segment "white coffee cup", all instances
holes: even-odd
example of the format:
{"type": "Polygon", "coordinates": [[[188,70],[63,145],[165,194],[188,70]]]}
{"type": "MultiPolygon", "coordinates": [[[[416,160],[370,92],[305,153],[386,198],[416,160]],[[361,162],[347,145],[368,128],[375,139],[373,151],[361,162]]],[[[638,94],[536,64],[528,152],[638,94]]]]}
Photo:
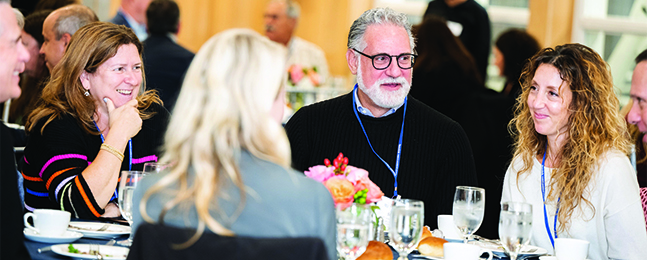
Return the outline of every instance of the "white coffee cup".
{"type": "Polygon", "coordinates": [[[453,215],[438,215],[437,217],[438,225],[438,229],[440,229],[443,233],[445,239],[460,240],[464,239],[463,238],[455,224],[454,225],[453,215]]]}
{"type": "Polygon", "coordinates": [[[480,259],[480,256],[484,253],[488,254],[487,260],[491,260],[493,256],[492,252],[490,250],[484,249],[476,245],[461,243],[450,243],[452,242],[443,244],[444,254],[444,260],[475,260],[480,259]]]}
{"type": "Polygon", "coordinates": [[[55,237],[62,236],[65,232],[69,224],[71,215],[70,212],[58,210],[46,209],[37,209],[32,212],[29,212],[24,215],[24,226],[36,232],[40,235],[50,237],[55,237]],[[28,221],[29,217],[33,217],[34,226],[31,226],[28,221]]]}
{"type": "Polygon", "coordinates": [[[555,254],[558,260],[585,260],[588,254],[589,242],[585,240],[576,239],[570,238],[556,238],[555,241],[555,254]]]}

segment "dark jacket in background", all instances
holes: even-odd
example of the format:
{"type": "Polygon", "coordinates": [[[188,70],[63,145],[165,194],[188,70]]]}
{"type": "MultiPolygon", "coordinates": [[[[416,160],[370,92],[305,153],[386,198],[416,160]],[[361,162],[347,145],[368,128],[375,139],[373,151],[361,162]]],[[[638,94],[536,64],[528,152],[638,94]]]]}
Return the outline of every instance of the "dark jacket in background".
{"type": "Polygon", "coordinates": [[[486,78],[486,72],[491,46],[491,30],[489,17],[485,9],[473,0],[469,0],[452,8],[447,5],[444,0],[435,0],[430,2],[424,16],[425,18],[432,15],[461,24],[463,28],[459,37],[462,42],[475,59],[482,80],[486,78]]]}
{"type": "Polygon", "coordinates": [[[16,167],[14,156],[12,135],[8,127],[7,127],[0,121],[0,259],[31,259],[31,258],[24,244],[24,236],[23,231],[24,227],[23,220],[23,209],[19,195],[18,174],[16,167]]]}
{"type": "Polygon", "coordinates": [[[143,59],[146,77],[146,83],[147,89],[155,89],[159,91],[159,95],[167,109],[171,111],[180,90],[184,76],[194,56],[194,54],[176,43],[170,38],[164,35],[150,35],[144,42],[143,59]]]}

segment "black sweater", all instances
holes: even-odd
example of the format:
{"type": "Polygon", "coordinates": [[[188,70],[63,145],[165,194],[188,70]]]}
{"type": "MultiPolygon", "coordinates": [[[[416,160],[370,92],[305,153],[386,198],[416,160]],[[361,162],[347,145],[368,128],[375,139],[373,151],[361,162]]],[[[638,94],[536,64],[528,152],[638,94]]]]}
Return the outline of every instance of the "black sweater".
{"type": "MultiPolygon", "coordinates": [[[[451,214],[455,187],[461,185],[477,186],[477,180],[469,142],[461,127],[455,122],[413,98],[409,97],[404,128],[400,167],[398,175],[398,194],[405,198],[422,200],[425,204],[425,223],[431,227],[437,227],[437,214],[451,214]]],[[[343,96],[301,108],[286,125],[287,134],[291,144],[294,169],[302,171],[314,165],[322,165],[324,158],[334,159],[341,151],[349,160],[349,165],[366,169],[369,173],[369,178],[379,186],[387,197],[392,197],[394,189],[394,176],[371,150],[353,111],[352,92],[343,96]]],[[[394,169],[398,143],[404,109],[402,107],[393,114],[382,118],[373,118],[358,113],[373,147],[378,154],[394,169]]]]}
{"type": "MultiPolygon", "coordinates": [[[[49,123],[41,134],[40,130],[47,118],[40,120],[31,133],[25,151],[23,171],[25,191],[25,203],[27,210],[32,211],[39,208],[46,208],[70,211],[73,218],[95,219],[101,216],[105,211],[96,202],[93,195],[81,173],[96,157],[100,149],[102,142],[101,136],[86,133],[72,115],[64,115],[49,123]]],[[[158,104],[154,104],[148,109],[156,113],[151,119],[143,120],[141,130],[132,139],[132,155],[128,145],[123,153],[125,157],[122,163],[121,170],[128,170],[130,157],[132,157],[132,170],[142,170],[144,163],[157,161],[157,157],[169,117],[168,111],[158,104]]]]}
{"type": "Polygon", "coordinates": [[[19,194],[18,175],[14,155],[12,135],[10,129],[5,126],[4,123],[0,122],[0,259],[31,259],[29,254],[24,244],[23,226],[23,208],[22,208],[19,194]]]}

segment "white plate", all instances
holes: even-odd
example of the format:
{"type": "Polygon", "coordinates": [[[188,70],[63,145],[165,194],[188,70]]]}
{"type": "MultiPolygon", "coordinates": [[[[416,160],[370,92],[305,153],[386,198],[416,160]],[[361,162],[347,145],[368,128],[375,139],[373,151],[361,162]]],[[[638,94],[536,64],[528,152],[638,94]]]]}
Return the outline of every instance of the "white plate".
{"type": "MultiPolygon", "coordinates": [[[[548,252],[547,250],[539,247],[530,245],[525,245],[527,246],[524,246],[519,254],[519,256],[527,257],[530,256],[541,256],[547,254],[548,252]]],[[[493,252],[493,254],[499,257],[503,257],[507,256],[504,249],[500,248],[494,249],[490,248],[486,248],[493,252]]]]}
{"type": "MultiPolygon", "coordinates": [[[[97,259],[97,256],[88,254],[90,248],[90,244],[72,244],[74,248],[80,251],[80,253],[73,253],[69,252],[69,244],[59,244],[51,247],[52,251],[57,254],[80,259],[97,259]]],[[[126,259],[129,249],[125,247],[103,245],[99,245],[99,251],[102,256],[104,260],[119,260],[126,259]]]]}
{"type": "Polygon", "coordinates": [[[77,240],[82,237],[84,237],[82,233],[71,231],[66,231],[62,236],[58,236],[54,237],[41,235],[30,229],[25,228],[23,232],[26,238],[33,241],[44,243],[69,243],[77,240]]]}
{"type": "Polygon", "coordinates": [[[68,230],[82,233],[86,238],[91,238],[108,239],[116,237],[122,235],[128,235],[131,231],[131,227],[122,225],[114,224],[110,224],[98,222],[86,222],[72,221],[69,225],[68,230]],[[109,225],[107,229],[103,231],[97,231],[106,224],[109,225]]]}

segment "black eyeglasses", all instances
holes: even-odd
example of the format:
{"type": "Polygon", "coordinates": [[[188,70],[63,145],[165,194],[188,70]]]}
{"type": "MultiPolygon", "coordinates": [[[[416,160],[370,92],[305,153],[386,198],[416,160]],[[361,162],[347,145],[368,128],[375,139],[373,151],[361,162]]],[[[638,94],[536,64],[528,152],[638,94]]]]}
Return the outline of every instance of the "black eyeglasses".
{"type": "Polygon", "coordinates": [[[410,69],[414,65],[415,59],[418,55],[414,54],[407,53],[403,53],[398,55],[390,55],[383,53],[378,54],[371,56],[361,52],[353,48],[353,50],[366,57],[371,59],[373,67],[378,70],[383,70],[389,67],[394,56],[397,60],[398,66],[402,69],[410,69]]]}

